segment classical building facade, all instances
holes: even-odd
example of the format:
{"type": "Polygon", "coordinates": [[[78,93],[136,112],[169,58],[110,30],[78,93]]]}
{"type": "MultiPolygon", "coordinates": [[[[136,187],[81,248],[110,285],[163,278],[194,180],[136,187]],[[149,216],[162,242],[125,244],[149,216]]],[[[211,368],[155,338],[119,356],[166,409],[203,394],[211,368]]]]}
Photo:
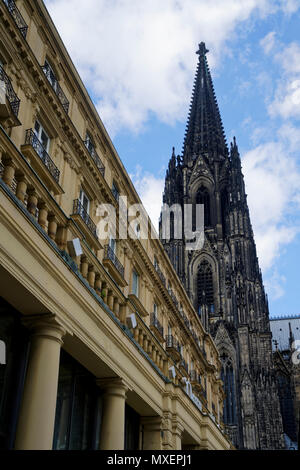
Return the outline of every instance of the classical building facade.
{"type": "Polygon", "coordinates": [[[265,293],[250,220],[239,152],[235,138],[229,151],[226,142],[223,127],[206,56],[207,52],[205,44],[201,42],[198,52],[199,58],[187,126],[182,156],[176,156],[174,150],[167,170],[163,200],[164,206],[160,223],[160,238],[205,328],[213,337],[221,358],[223,379],[225,384],[226,399],[224,407],[224,422],[234,444],[241,449],[279,449],[283,447],[283,433],[272,356],[271,337],[267,297],[265,293]],[[200,228],[197,218],[197,206],[204,208],[204,238],[194,236],[200,228]],[[193,234],[186,232],[181,236],[181,227],[189,226],[193,234]],[[190,216],[186,208],[188,204],[192,209],[190,216]]]}
{"type": "Polygon", "coordinates": [[[288,449],[299,449],[300,413],[300,314],[293,316],[274,317],[270,319],[270,323],[272,335],[273,352],[277,383],[286,447],[288,449]]]}
{"type": "Polygon", "coordinates": [[[146,216],[139,224],[129,216],[125,207],[140,203],[140,199],[80,78],[41,0],[0,0],[0,449],[233,449],[223,426],[223,384],[221,380],[221,360],[211,335],[205,330],[158,237],[147,236],[154,230],[146,216]],[[101,238],[98,231],[107,214],[97,210],[104,205],[117,213],[115,226],[101,238]],[[132,230],[129,238],[119,236],[128,226],[132,230]]]}

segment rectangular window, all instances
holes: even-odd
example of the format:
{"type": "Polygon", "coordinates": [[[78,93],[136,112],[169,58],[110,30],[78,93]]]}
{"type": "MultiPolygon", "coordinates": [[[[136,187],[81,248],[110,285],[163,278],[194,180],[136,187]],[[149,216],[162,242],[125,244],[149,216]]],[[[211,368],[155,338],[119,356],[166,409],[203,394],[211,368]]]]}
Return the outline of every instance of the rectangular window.
{"type": "Polygon", "coordinates": [[[118,202],[119,198],[120,194],[118,189],[115,183],[113,181],[112,187],[112,191],[113,195],[118,202]]]}
{"type": "Polygon", "coordinates": [[[44,68],[45,67],[47,71],[47,76],[48,80],[50,83],[53,89],[56,91],[57,87],[57,79],[55,74],[51,66],[47,60],[45,60],[44,68]]]}
{"type": "Polygon", "coordinates": [[[157,306],[154,302],[153,307],[153,311],[155,319],[157,319],[157,306]]]}
{"type": "Polygon", "coordinates": [[[116,240],[114,238],[110,237],[109,242],[109,246],[113,253],[116,254],[116,240]]]}
{"type": "Polygon", "coordinates": [[[95,385],[95,378],[69,355],[62,350],[60,363],[56,411],[55,426],[53,444],[53,449],[58,450],[89,450],[99,448],[99,439],[101,427],[102,405],[99,388],[95,385]]]}
{"type": "Polygon", "coordinates": [[[82,207],[86,214],[89,214],[90,205],[90,201],[85,192],[84,192],[82,188],[80,191],[80,195],[79,199],[82,207]]]}
{"type": "Polygon", "coordinates": [[[138,240],[139,238],[140,240],[141,234],[141,232],[140,225],[141,224],[137,223],[135,225],[135,234],[138,240]]]}
{"type": "Polygon", "coordinates": [[[92,154],[94,151],[95,147],[93,141],[93,140],[88,132],[86,134],[85,144],[90,154],[92,154]]]}
{"type": "Polygon", "coordinates": [[[132,276],[132,292],[137,298],[139,294],[139,275],[135,272],[137,271],[133,271],[132,276]]]}
{"type": "Polygon", "coordinates": [[[34,132],[37,138],[42,145],[44,149],[47,153],[49,151],[50,139],[48,135],[43,127],[39,121],[37,119],[36,123],[35,121],[34,132]]]}

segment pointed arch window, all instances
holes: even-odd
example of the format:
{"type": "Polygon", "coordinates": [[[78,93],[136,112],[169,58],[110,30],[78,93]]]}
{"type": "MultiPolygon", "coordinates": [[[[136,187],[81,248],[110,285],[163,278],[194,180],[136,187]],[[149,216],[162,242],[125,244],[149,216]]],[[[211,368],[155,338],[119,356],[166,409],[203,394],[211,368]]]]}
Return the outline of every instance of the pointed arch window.
{"type": "Polygon", "coordinates": [[[204,206],[204,226],[208,228],[211,224],[210,203],[210,196],[208,190],[203,186],[201,186],[198,191],[196,197],[196,204],[203,204],[204,206]]]}
{"type": "Polygon", "coordinates": [[[173,240],[174,238],[174,214],[173,210],[170,214],[170,239],[173,240]]]}
{"type": "Polygon", "coordinates": [[[222,365],[221,378],[224,384],[226,396],[224,403],[223,420],[225,424],[229,425],[236,424],[236,407],[235,384],[235,379],[233,366],[232,361],[225,353],[221,357],[222,365]]]}
{"type": "Polygon", "coordinates": [[[221,195],[221,215],[222,221],[223,233],[225,236],[228,232],[227,222],[226,218],[228,214],[228,209],[229,201],[228,194],[227,190],[224,190],[221,195]]]}
{"type": "Polygon", "coordinates": [[[212,268],[210,264],[207,260],[203,260],[200,265],[198,270],[197,281],[198,304],[198,308],[205,304],[209,307],[209,312],[212,313],[214,312],[214,298],[213,277],[212,268]]]}

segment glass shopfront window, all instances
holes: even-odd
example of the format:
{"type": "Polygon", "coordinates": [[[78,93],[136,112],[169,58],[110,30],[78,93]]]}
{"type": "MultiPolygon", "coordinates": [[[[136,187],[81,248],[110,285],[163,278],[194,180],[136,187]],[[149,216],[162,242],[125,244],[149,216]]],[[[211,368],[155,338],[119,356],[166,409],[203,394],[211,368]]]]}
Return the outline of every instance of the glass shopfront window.
{"type": "Polygon", "coordinates": [[[96,385],[94,376],[91,374],[68,354],[62,350],[61,355],[55,423],[55,427],[53,445],[53,449],[62,450],[82,450],[99,449],[99,442],[102,408],[102,402],[99,387],[96,385]]]}
{"type": "Polygon", "coordinates": [[[21,315],[17,312],[0,297],[0,339],[2,346],[2,352],[0,360],[0,450],[9,449],[13,450],[18,417],[24,382],[28,352],[28,335],[27,330],[21,325],[21,315]],[[5,355],[2,354],[5,350],[5,355]]]}
{"type": "Polygon", "coordinates": [[[138,413],[128,405],[126,403],[125,408],[125,441],[124,450],[139,450],[139,441],[140,421],[140,417],[138,413]]]}

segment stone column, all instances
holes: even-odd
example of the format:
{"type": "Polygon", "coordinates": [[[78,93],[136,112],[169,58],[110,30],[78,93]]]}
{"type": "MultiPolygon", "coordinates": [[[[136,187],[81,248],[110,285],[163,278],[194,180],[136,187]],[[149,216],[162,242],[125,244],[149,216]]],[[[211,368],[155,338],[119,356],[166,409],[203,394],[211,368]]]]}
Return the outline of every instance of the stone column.
{"type": "Polygon", "coordinates": [[[30,327],[32,331],[29,360],[24,388],[22,401],[17,429],[15,449],[22,450],[51,450],[52,446],[56,406],[60,354],[62,339],[66,332],[58,324],[54,323],[52,315],[46,315],[35,319],[31,319],[30,323],[30,327]]]}
{"type": "Polygon", "coordinates": [[[162,439],[163,435],[162,428],[162,419],[159,415],[154,417],[145,417],[141,418],[141,423],[143,427],[143,450],[162,450],[162,439]]]}
{"type": "Polygon", "coordinates": [[[121,378],[112,378],[110,379],[98,379],[97,383],[101,389],[104,389],[103,402],[103,413],[101,430],[100,445],[100,450],[124,450],[125,426],[125,412],[126,392],[129,390],[121,378]]]}

